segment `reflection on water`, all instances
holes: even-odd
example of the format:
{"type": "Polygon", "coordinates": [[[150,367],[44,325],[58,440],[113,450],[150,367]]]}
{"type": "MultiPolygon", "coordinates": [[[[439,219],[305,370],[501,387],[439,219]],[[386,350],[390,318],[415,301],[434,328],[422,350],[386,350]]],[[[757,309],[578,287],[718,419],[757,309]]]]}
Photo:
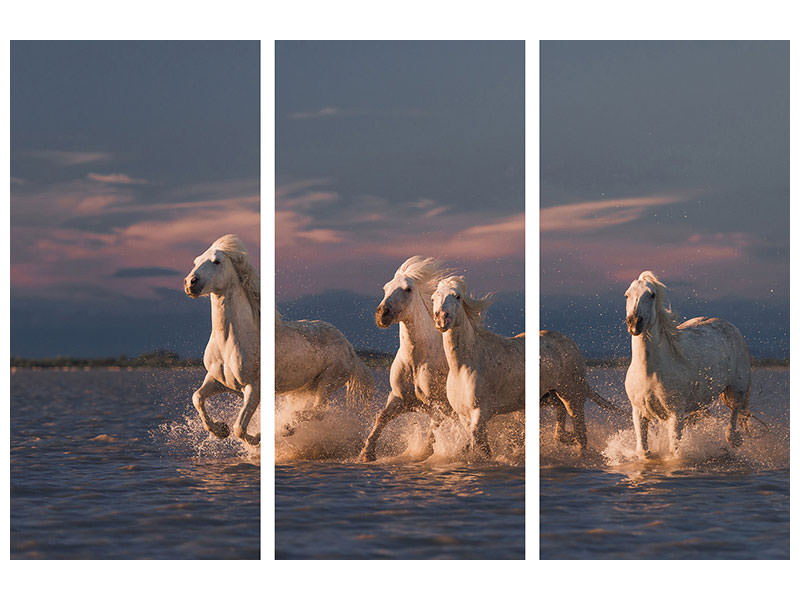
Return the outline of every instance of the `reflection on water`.
{"type": "Polygon", "coordinates": [[[276,557],[280,559],[321,558],[381,558],[404,559],[448,558],[524,559],[524,468],[499,465],[427,465],[414,463],[366,465],[302,461],[294,464],[276,466],[276,557]]]}
{"type": "MultiPolygon", "coordinates": [[[[191,392],[204,375],[199,371],[90,371],[66,372],[17,370],[11,379],[11,558],[84,559],[113,558],[226,559],[259,557],[260,456],[236,440],[215,441],[202,428],[190,402],[191,392]]],[[[238,398],[222,398],[211,407],[215,415],[230,421],[239,409],[238,398]]]]}
{"type": "Polygon", "coordinates": [[[458,424],[447,418],[435,432],[434,454],[425,460],[429,418],[414,414],[404,415],[389,424],[378,441],[376,463],[362,464],[356,458],[388,394],[388,370],[375,370],[376,394],[374,403],[355,413],[345,410],[336,398],[321,418],[294,426],[294,435],[282,436],[284,424],[291,421],[293,406],[284,399],[276,407],[275,552],[278,559],[420,559],[435,558],[524,559],[524,414],[501,415],[490,421],[488,435],[493,454],[490,462],[465,462],[466,435],[458,424]]]}
{"type": "MultiPolygon", "coordinates": [[[[755,369],[750,406],[768,426],[754,425],[740,448],[732,449],[724,441],[725,410],[715,406],[710,417],[686,430],[677,457],[667,454],[667,436],[663,428],[651,427],[651,437],[657,458],[643,461],[636,454],[630,416],[609,416],[587,403],[587,425],[591,450],[582,458],[573,450],[552,442],[552,417],[545,412],[540,427],[540,557],[544,559],[780,559],[789,557],[789,416],[788,369],[755,369]]],[[[590,369],[590,382],[601,394],[621,407],[625,406],[624,369],[590,369]]]]}

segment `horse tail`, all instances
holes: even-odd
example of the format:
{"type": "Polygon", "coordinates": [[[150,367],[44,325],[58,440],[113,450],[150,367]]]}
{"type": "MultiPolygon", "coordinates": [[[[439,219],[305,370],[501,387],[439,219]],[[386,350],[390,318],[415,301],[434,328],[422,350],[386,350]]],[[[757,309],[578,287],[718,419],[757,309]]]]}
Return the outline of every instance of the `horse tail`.
{"type": "Polygon", "coordinates": [[[596,404],[600,407],[609,411],[616,414],[623,414],[624,411],[607,400],[605,399],[596,392],[587,386],[589,398],[596,404]]]}
{"type": "Polygon", "coordinates": [[[354,354],[353,366],[346,384],[346,404],[349,409],[354,410],[363,410],[368,408],[371,404],[374,398],[374,379],[370,370],[358,356],[354,354]]]}

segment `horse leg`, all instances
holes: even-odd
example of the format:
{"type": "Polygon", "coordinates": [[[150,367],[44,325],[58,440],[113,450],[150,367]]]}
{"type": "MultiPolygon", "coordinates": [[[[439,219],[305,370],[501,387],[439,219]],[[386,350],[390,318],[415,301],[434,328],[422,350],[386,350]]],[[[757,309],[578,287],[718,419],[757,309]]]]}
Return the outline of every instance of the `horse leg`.
{"type": "Polygon", "coordinates": [[[582,399],[573,404],[573,415],[572,413],[573,429],[575,439],[579,447],[579,450],[582,454],[585,450],[587,445],[587,438],[584,407],[584,400],[582,399]]]}
{"type": "Polygon", "coordinates": [[[220,393],[227,389],[217,381],[211,375],[207,373],[203,382],[199,388],[192,394],[192,402],[198,412],[205,429],[220,439],[228,436],[230,432],[228,426],[222,422],[214,422],[208,413],[205,406],[205,400],[210,397],[220,393]]]}
{"type": "Polygon", "coordinates": [[[639,455],[645,458],[650,458],[651,454],[648,448],[648,429],[649,421],[641,415],[640,411],[634,407],[632,410],[632,417],[636,439],[636,450],[639,455]]]}
{"type": "Polygon", "coordinates": [[[685,420],[683,414],[676,412],[668,418],[668,425],[670,436],[670,451],[673,456],[678,454],[679,443],[681,439],[685,420]]]}
{"type": "Polygon", "coordinates": [[[474,421],[471,433],[471,448],[474,452],[476,449],[483,459],[489,459],[491,455],[491,449],[488,440],[488,430],[486,420],[479,414],[477,418],[474,421]]]}
{"type": "Polygon", "coordinates": [[[379,414],[371,431],[359,456],[359,460],[363,462],[371,462],[376,460],[375,449],[376,442],[386,425],[392,420],[398,416],[411,410],[411,403],[408,402],[401,396],[390,393],[386,405],[379,414]]]}
{"type": "Polygon", "coordinates": [[[431,408],[428,412],[430,419],[430,424],[429,426],[427,443],[424,458],[430,457],[434,453],[435,436],[434,432],[444,420],[444,416],[441,411],[435,408],[431,408]]]}
{"type": "Polygon", "coordinates": [[[313,394],[313,399],[311,407],[297,412],[293,416],[292,422],[285,425],[283,435],[287,437],[294,434],[294,425],[313,420],[321,420],[324,416],[324,409],[327,404],[328,398],[334,392],[345,383],[339,372],[330,366],[318,376],[316,388],[313,394]]]}
{"type": "Polygon", "coordinates": [[[260,433],[254,436],[247,433],[247,428],[252,417],[260,402],[260,394],[257,386],[252,384],[245,386],[243,393],[244,404],[239,414],[233,430],[235,436],[253,446],[259,445],[260,441],[260,433]]]}
{"type": "Polygon", "coordinates": [[[566,429],[567,411],[561,400],[557,398],[555,406],[556,414],[556,424],[554,434],[555,441],[568,444],[572,442],[566,429]]]}
{"type": "Polygon", "coordinates": [[[741,433],[736,430],[740,411],[744,408],[746,410],[749,398],[749,390],[744,395],[744,400],[739,400],[729,385],[722,393],[722,397],[725,404],[731,409],[731,413],[729,426],[726,432],[726,441],[733,447],[738,447],[742,445],[743,441],[741,433]]]}

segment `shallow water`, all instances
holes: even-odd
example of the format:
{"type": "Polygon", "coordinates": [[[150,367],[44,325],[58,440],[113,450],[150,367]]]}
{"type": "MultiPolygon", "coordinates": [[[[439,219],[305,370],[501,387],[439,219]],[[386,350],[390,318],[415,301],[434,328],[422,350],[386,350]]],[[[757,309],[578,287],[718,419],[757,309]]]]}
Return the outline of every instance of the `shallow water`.
{"type": "Polygon", "coordinates": [[[789,559],[789,369],[754,369],[750,408],[766,425],[754,423],[741,448],[729,449],[724,439],[727,409],[715,405],[710,417],[687,428],[677,457],[668,457],[666,432],[651,425],[651,442],[657,458],[645,461],[638,459],[624,386],[625,369],[589,369],[589,382],[600,394],[625,410],[624,416],[609,416],[587,401],[587,424],[590,451],[584,457],[552,440],[553,410],[543,410],[540,427],[540,558],[546,559],[789,559]]]}
{"type": "MultiPolygon", "coordinates": [[[[18,370],[11,375],[11,558],[60,559],[258,559],[260,554],[260,458],[238,441],[213,439],[203,430],[189,398],[205,374],[199,369],[180,370],[84,371],[18,370]]],[[[241,401],[228,394],[208,401],[211,413],[231,424],[241,401]]],[[[257,417],[249,431],[257,430],[257,417]]]]}
{"type": "MultiPolygon", "coordinates": [[[[342,408],[341,399],[335,399],[321,419],[295,425],[294,436],[276,435],[275,506],[275,551],[277,559],[420,559],[443,558],[466,559],[524,559],[524,417],[523,413],[496,417],[489,424],[489,439],[494,459],[488,462],[470,462],[464,452],[467,439],[456,422],[447,419],[435,433],[434,455],[424,460],[428,418],[411,414],[400,417],[385,429],[377,446],[378,461],[368,464],[357,463],[357,455],[388,393],[388,370],[376,370],[376,402],[361,413],[342,408]]],[[[276,430],[290,420],[293,408],[281,401],[276,410],[276,430]]]]}

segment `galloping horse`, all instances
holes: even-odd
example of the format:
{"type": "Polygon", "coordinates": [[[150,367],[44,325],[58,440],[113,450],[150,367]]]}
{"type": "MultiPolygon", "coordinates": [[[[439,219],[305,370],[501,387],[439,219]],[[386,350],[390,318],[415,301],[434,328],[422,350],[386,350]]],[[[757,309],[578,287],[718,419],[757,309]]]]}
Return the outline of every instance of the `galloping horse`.
{"type": "MultiPolygon", "coordinates": [[[[329,323],[317,320],[284,321],[276,309],[275,314],[275,394],[311,396],[311,404],[294,416],[295,423],[321,416],[329,398],[337,389],[346,386],[346,401],[349,408],[354,408],[358,405],[368,406],[374,395],[374,384],[372,375],[367,367],[358,357],[351,344],[337,328],[329,323]]],[[[284,433],[289,436],[295,430],[288,424],[284,433]]]]}
{"type": "Polygon", "coordinates": [[[212,421],[204,405],[207,398],[225,391],[232,391],[245,400],[234,426],[234,435],[252,445],[260,444],[260,434],[252,435],[247,432],[248,425],[260,401],[260,298],[258,274],[248,261],[245,248],[236,236],[229,234],[219,238],[202,254],[194,260],[194,267],[184,279],[185,293],[193,298],[208,295],[211,301],[212,327],[210,338],[205,350],[203,360],[207,373],[201,386],[193,393],[192,400],[201,418],[204,428],[219,438],[226,438],[231,432],[225,423],[212,421]]]}
{"type": "Polygon", "coordinates": [[[393,419],[402,414],[412,411],[425,413],[432,419],[428,435],[428,456],[433,452],[433,431],[444,418],[452,414],[446,393],[446,382],[448,370],[440,333],[434,327],[430,297],[438,280],[446,274],[437,259],[415,256],[406,260],[396,271],[393,278],[384,285],[384,297],[376,310],[375,319],[379,327],[386,328],[395,322],[399,323],[400,346],[392,363],[390,374],[391,389],[385,406],[378,416],[374,426],[366,441],[360,457],[364,461],[375,461],[375,444],[385,426],[393,419]]]}
{"type": "Polygon", "coordinates": [[[492,416],[525,409],[525,360],[524,333],[512,338],[507,338],[489,331],[483,326],[482,317],[491,302],[489,295],[479,300],[470,296],[463,277],[452,276],[440,281],[433,295],[434,322],[441,335],[449,369],[446,384],[448,402],[470,435],[470,450],[476,449],[487,458],[491,452],[487,435],[487,423],[492,416]]]}
{"type": "Polygon", "coordinates": [[[540,338],[540,401],[542,405],[553,404],[557,412],[555,439],[566,444],[577,443],[582,452],[586,447],[587,441],[584,408],[585,400],[589,398],[601,407],[614,412],[620,412],[620,410],[591,389],[586,382],[586,368],[584,358],[574,341],[566,335],[553,331],[542,330],[539,334],[540,338]],[[573,421],[573,433],[567,432],[565,427],[567,412],[573,421]]]}
{"type": "Polygon", "coordinates": [[[627,290],[626,322],[632,345],[632,359],[626,375],[625,388],[632,407],[632,417],[637,440],[637,452],[649,457],[647,438],[648,423],[654,419],[667,420],[670,430],[670,450],[674,455],[677,451],[685,420],[692,414],[704,409],[718,397],[731,409],[730,423],[726,433],[727,442],[734,447],[741,445],[743,436],[735,429],[739,420],[744,428],[749,420],[749,404],[751,368],[750,354],[739,330],[729,322],[716,318],[696,317],[678,325],[674,314],[666,308],[666,286],[650,271],[643,271],[627,290]]]}

